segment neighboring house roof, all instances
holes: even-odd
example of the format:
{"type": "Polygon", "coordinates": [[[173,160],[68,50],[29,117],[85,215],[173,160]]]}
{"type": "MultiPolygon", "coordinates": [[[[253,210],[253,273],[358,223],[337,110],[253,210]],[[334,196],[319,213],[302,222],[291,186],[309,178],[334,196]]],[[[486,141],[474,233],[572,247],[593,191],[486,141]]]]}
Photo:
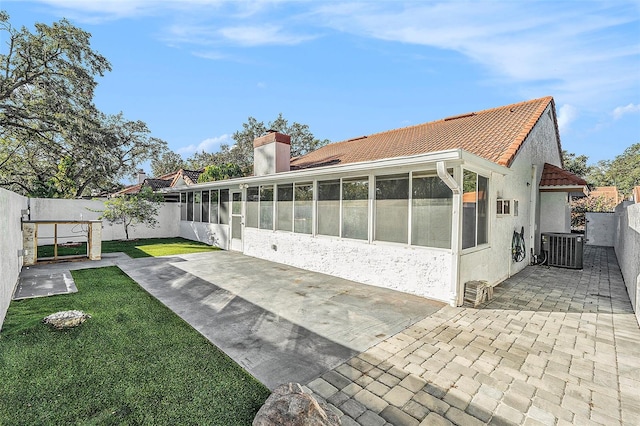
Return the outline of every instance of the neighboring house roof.
{"type": "MultiPolygon", "coordinates": [[[[542,98],[477,112],[459,115],[435,121],[330,144],[291,161],[291,170],[338,164],[345,164],[416,155],[453,149],[461,149],[503,166],[510,166],[521,146],[550,103],[555,117],[555,110],[553,97],[542,98]]],[[[556,134],[558,145],[560,140],[558,130],[556,125],[556,134]]]]}
{"type": "Polygon", "coordinates": [[[635,203],[640,203],[640,186],[635,186],[633,189],[633,199],[635,203]]]}
{"type": "Polygon", "coordinates": [[[196,171],[192,170],[180,169],[178,171],[166,174],[156,178],[147,178],[142,182],[125,188],[111,195],[116,196],[131,194],[135,194],[139,192],[143,186],[149,186],[154,191],[164,188],[174,187],[181,181],[188,185],[196,184],[199,176],[203,173],[203,170],[196,171]]]}
{"type": "Polygon", "coordinates": [[[587,194],[588,192],[587,182],[582,178],[572,173],[557,166],[545,162],[544,166],[539,184],[540,191],[563,191],[561,192],[581,191],[587,194]]]}
{"type": "Polygon", "coordinates": [[[171,187],[176,186],[181,178],[187,185],[192,185],[197,183],[199,177],[205,170],[195,170],[180,169],[173,178],[171,182],[171,187]]]}
{"type": "Polygon", "coordinates": [[[149,178],[144,181],[143,185],[150,186],[153,191],[155,191],[162,188],[170,187],[171,183],[171,181],[162,179],[153,179],[155,178],[149,179],[149,178]]]}
{"type": "Polygon", "coordinates": [[[617,204],[623,200],[624,198],[618,190],[616,186],[604,186],[602,187],[596,187],[591,191],[590,195],[593,197],[601,197],[611,201],[615,204],[617,204]]]}

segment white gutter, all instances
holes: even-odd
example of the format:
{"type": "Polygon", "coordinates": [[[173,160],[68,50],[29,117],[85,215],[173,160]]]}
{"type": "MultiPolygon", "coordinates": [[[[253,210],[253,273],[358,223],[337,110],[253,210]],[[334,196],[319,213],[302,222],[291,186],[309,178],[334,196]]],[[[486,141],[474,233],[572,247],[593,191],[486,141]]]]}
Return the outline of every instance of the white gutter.
{"type": "Polygon", "coordinates": [[[450,305],[454,307],[459,305],[459,287],[458,283],[459,279],[460,250],[459,246],[460,222],[461,189],[459,185],[448,172],[444,161],[438,161],[436,164],[437,173],[441,180],[451,189],[453,194],[452,207],[451,254],[452,252],[452,271],[450,287],[450,305]]]}
{"type": "Polygon", "coordinates": [[[194,185],[166,188],[160,192],[179,192],[187,190],[207,189],[221,187],[233,187],[240,184],[270,184],[284,181],[289,182],[293,180],[300,182],[306,180],[310,181],[316,178],[326,178],[333,175],[340,176],[348,173],[352,174],[367,173],[372,169],[382,170],[386,168],[398,172],[405,166],[408,170],[418,166],[423,166],[427,163],[433,163],[439,161],[446,161],[450,162],[461,161],[462,155],[461,150],[455,149],[411,156],[376,160],[357,163],[341,164],[283,172],[260,176],[254,176],[202,183],[194,185]]]}

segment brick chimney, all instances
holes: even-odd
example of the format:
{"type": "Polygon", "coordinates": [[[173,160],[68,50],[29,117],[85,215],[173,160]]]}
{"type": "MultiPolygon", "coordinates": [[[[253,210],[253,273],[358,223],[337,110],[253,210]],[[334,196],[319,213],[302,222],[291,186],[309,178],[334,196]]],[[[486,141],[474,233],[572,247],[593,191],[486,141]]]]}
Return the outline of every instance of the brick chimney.
{"type": "Polygon", "coordinates": [[[269,130],[267,134],[254,140],[254,176],[260,176],[289,171],[290,169],[290,149],[291,137],[273,130],[269,130]]]}

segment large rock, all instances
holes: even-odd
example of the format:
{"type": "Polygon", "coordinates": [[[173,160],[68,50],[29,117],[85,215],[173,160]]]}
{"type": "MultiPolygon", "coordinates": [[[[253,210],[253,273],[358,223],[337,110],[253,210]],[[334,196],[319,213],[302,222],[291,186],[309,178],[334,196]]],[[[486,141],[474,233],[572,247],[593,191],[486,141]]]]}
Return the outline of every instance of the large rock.
{"type": "Polygon", "coordinates": [[[253,421],[252,426],[333,426],[341,424],[338,416],[327,407],[319,403],[310,395],[305,393],[300,385],[296,383],[290,383],[281,385],[275,389],[258,412],[253,421]]]}
{"type": "Polygon", "coordinates": [[[75,310],[70,311],[63,311],[52,314],[48,316],[43,319],[43,323],[48,324],[58,329],[62,329],[75,327],[81,324],[87,320],[91,316],[81,311],[75,310]]]}

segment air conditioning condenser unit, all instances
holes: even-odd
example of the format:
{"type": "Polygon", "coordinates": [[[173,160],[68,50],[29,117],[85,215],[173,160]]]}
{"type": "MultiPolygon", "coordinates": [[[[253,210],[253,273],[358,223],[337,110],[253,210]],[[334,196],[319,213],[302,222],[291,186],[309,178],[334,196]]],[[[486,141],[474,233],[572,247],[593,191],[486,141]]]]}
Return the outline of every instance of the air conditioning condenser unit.
{"type": "Polygon", "coordinates": [[[584,234],[560,233],[543,233],[541,237],[542,239],[542,250],[546,257],[546,265],[575,269],[583,269],[583,252],[584,234]]]}

